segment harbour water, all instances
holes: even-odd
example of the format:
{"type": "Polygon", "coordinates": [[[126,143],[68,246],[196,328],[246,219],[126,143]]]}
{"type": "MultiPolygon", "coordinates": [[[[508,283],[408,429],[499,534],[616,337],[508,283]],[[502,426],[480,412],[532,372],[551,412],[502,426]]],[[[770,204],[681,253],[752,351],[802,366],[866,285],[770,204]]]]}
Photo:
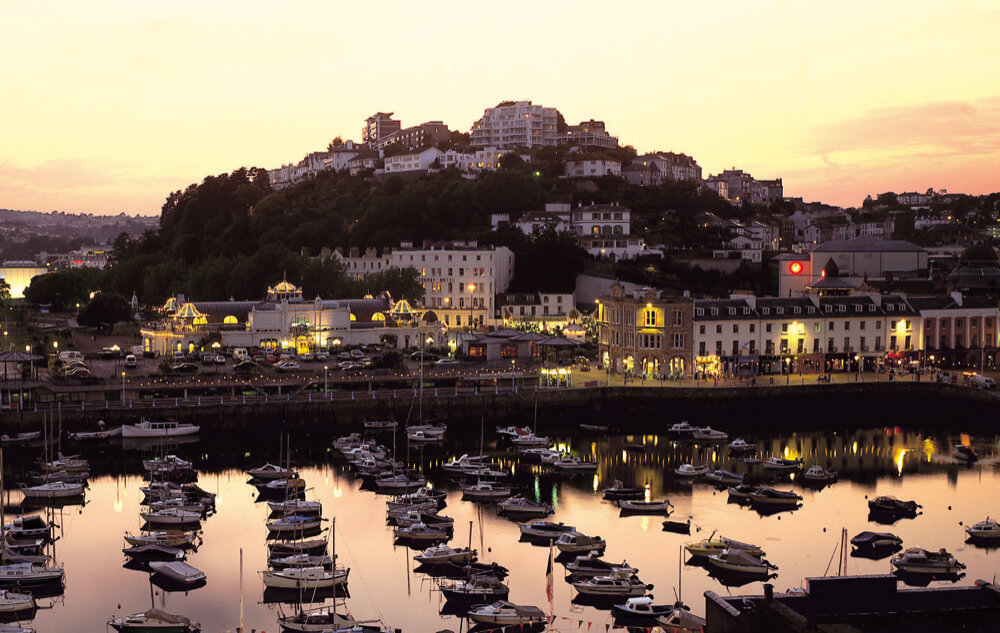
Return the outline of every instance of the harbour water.
{"type": "MultiPolygon", "coordinates": [[[[760,465],[734,461],[725,445],[675,441],[665,434],[626,436],[579,432],[554,434],[553,445],[598,463],[597,475],[560,476],[543,467],[519,462],[488,426],[484,451],[512,469],[528,496],[551,504],[557,509],[550,519],[607,539],[606,561],[628,561],[652,590],[656,603],[673,604],[677,588],[695,614],[704,614],[704,593],[763,593],[760,580],[734,588],[697,565],[679,564],[681,545],[714,533],[760,545],[778,569],[772,582],[778,590],[800,586],[808,576],[889,573],[890,561],[848,557],[842,570],[837,548],[844,527],[850,537],[864,530],[890,531],[903,538],[904,546],[948,550],[967,566],[962,583],[993,579],[1000,565],[997,552],[967,544],[963,526],[1000,514],[997,468],[998,438],[883,426],[875,419],[857,421],[857,429],[742,436],[759,445],[758,459],[775,455],[833,468],[841,474],[838,482],[819,490],[803,487],[800,476],[777,479],[774,488],[795,490],[804,497],[798,510],[764,515],[728,501],[726,492],[701,481],[692,483],[674,475],[673,469],[686,461],[760,476],[760,465]],[[662,516],[619,516],[619,510],[599,492],[617,479],[630,486],[648,486],[650,499],[668,498],[674,506],[671,519],[691,521],[691,536],[662,531],[662,516]],[[887,494],[921,503],[922,514],[887,525],[870,522],[866,498],[887,494]],[[959,464],[952,457],[953,444],[971,443],[982,457],[976,465],[959,464]]],[[[267,512],[244,470],[279,459],[279,424],[264,432],[226,434],[202,433],[195,442],[170,447],[169,451],[196,463],[199,486],[217,495],[216,512],[202,523],[201,544],[186,561],[207,574],[206,586],[187,591],[168,591],[151,582],[149,573],[123,566],[123,533],[140,530],[143,475],[141,460],[164,450],[153,446],[140,451],[117,440],[107,445],[63,445],[63,450],[91,459],[92,473],[85,503],[51,510],[59,537],[52,550],[67,574],[63,594],[42,599],[31,624],[39,631],[105,631],[108,617],[144,611],[153,605],[201,623],[203,632],[235,631],[240,617],[240,550],[243,554],[243,593],[245,630],[278,631],[277,615],[294,610],[295,604],[271,602],[258,573],[266,567],[267,512]]],[[[386,497],[364,489],[330,444],[334,436],[354,429],[297,426],[291,434],[291,461],[308,484],[307,498],[322,501],[326,519],[334,519],[337,561],[350,568],[347,608],[356,619],[381,620],[386,626],[412,632],[469,629],[469,622],[449,612],[433,578],[415,570],[415,550],[393,543],[392,527],[386,524],[386,497]]],[[[399,439],[399,456],[425,472],[434,487],[449,493],[443,514],[455,518],[454,547],[472,544],[482,562],[495,562],[509,568],[510,601],[551,610],[546,598],[547,548],[520,542],[518,524],[497,515],[495,506],[462,501],[459,488],[439,468],[448,458],[480,452],[478,419],[450,432],[444,444],[418,449],[399,439]]],[[[575,602],[576,591],[563,580],[564,568],[557,563],[552,610],[559,630],[599,630],[613,621],[609,610],[575,602]]],[[[6,449],[6,515],[39,512],[22,507],[16,485],[41,454],[41,447],[6,449]]],[[[379,438],[391,445],[391,433],[379,438]]]]}

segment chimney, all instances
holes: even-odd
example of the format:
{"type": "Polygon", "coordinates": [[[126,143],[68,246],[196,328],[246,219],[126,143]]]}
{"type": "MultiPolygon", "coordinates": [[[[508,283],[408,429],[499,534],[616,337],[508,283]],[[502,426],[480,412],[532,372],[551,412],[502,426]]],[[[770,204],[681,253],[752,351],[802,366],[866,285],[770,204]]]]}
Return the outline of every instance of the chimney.
{"type": "Polygon", "coordinates": [[[773,591],[774,588],[772,583],[766,583],[763,585],[764,589],[764,596],[765,602],[773,602],[774,598],[773,591]]]}

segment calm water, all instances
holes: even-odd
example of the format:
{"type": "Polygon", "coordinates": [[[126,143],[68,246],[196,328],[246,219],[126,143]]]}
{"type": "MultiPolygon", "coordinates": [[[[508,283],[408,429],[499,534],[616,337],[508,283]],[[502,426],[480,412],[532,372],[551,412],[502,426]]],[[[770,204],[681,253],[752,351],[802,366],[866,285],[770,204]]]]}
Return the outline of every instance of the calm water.
{"type": "MultiPolygon", "coordinates": [[[[679,545],[718,533],[761,545],[779,570],[774,583],[779,590],[804,584],[805,577],[838,572],[835,551],[843,527],[850,537],[863,530],[893,531],[909,546],[946,548],[967,565],[966,585],[978,578],[993,579],[999,566],[997,553],[967,545],[962,525],[999,515],[996,437],[972,437],[873,427],[849,432],[745,437],[763,447],[763,455],[799,457],[840,470],[841,481],[817,492],[787,480],[775,487],[796,489],[805,498],[799,510],[766,516],[727,502],[727,495],[707,484],[679,482],[671,471],[682,462],[707,462],[739,472],[759,472],[759,467],[731,461],[724,447],[674,443],[665,436],[576,436],[559,438],[560,446],[599,462],[599,474],[558,478],[536,467],[507,460],[532,495],[558,508],[552,518],[609,541],[605,559],[633,563],[659,602],[673,602],[678,580],[679,545]],[[649,484],[652,498],[670,498],[675,519],[692,518],[692,536],[663,532],[660,517],[619,517],[618,509],[602,499],[599,490],[616,479],[631,485],[649,484]],[[869,523],[866,496],[889,494],[923,504],[923,515],[887,526],[869,523]],[[978,465],[967,467],[951,461],[951,444],[970,440],[984,457],[978,465]],[[644,452],[625,451],[626,444],[645,444],[644,452]]],[[[123,532],[139,530],[143,453],[117,445],[62,448],[92,458],[94,472],[84,505],[54,511],[60,537],[54,546],[56,561],[66,569],[65,594],[41,601],[53,607],[37,611],[32,624],[40,631],[104,631],[109,616],[146,610],[150,603],[200,622],[206,632],[234,630],[239,622],[240,596],[239,557],[243,548],[246,630],[276,631],[280,605],[263,603],[263,585],[258,572],[266,567],[266,505],[255,501],[257,494],[242,469],[277,460],[278,432],[266,436],[202,436],[199,442],[176,447],[174,453],[197,462],[200,486],[218,494],[217,513],[203,522],[203,544],[187,561],[207,573],[208,585],[188,592],[166,592],[151,585],[147,573],[123,568],[123,532]]],[[[351,569],[347,607],[357,619],[376,619],[409,632],[468,629],[468,624],[454,615],[440,615],[444,602],[432,579],[414,571],[413,550],[393,544],[392,529],[385,524],[385,497],[366,491],[329,448],[331,432],[297,430],[292,436],[293,461],[311,488],[307,498],[323,501],[325,517],[336,518],[336,555],[351,569]]],[[[479,451],[478,429],[464,438],[453,434],[444,447],[399,452],[428,473],[434,486],[448,491],[448,505],[442,513],[456,518],[453,546],[467,545],[470,536],[482,562],[495,561],[509,568],[510,600],[545,607],[545,572],[548,549],[520,542],[517,524],[497,516],[493,507],[461,501],[461,493],[437,468],[445,458],[479,451]]],[[[612,622],[610,611],[572,603],[576,591],[561,579],[562,567],[557,565],[554,607],[561,629],[577,631],[576,620],[599,627],[612,622]]],[[[760,581],[738,588],[725,586],[698,566],[682,567],[683,596],[695,613],[704,614],[703,592],[761,593],[760,581]]],[[[24,472],[41,449],[6,450],[8,482],[24,472]]],[[[847,574],[886,573],[888,562],[848,557],[847,574]]],[[[19,511],[20,492],[6,492],[8,512],[19,511]]],[[[491,429],[487,429],[487,452],[502,458],[491,429]]]]}

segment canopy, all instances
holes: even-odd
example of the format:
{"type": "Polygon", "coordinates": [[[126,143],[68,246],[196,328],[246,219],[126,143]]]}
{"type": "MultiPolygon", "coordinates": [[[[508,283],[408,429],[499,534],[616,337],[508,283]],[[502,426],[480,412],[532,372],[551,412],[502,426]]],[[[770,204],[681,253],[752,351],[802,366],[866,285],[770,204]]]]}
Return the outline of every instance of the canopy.
{"type": "Polygon", "coordinates": [[[0,362],[9,363],[13,363],[37,361],[43,360],[41,356],[26,353],[18,351],[12,351],[4,353],[0,353],[0,362]]]}

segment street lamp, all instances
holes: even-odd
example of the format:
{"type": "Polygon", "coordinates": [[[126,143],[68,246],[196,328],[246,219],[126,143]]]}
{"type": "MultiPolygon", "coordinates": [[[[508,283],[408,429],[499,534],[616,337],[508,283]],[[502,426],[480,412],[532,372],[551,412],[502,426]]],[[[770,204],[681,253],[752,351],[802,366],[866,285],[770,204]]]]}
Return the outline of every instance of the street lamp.
{"type": "Polygon", "coordinates": [[[328,366],[324,364],[324,400],[327,396],[328,386],[328,366]]]}
{"type": "MultiPolygon", "coordinates": [[[[33,376],[33,359],[29,358],[29,377],[33,376]]],[[[25,349],[26,353],[30,356],[31,352],[31,345],[26,343],[25,349]]]]}
{"type": "Polygon", "coordinates": [[[474,297],[472,296],[475,291],[476,287],[475,283],[469,283],[468,287],[470,295],[470,310],[469,321],[470,331],[474,330],[473,325],[473,317],[474,297]]]}
{"type": "Polygon", "coordinates": [[[121,374],[122,380],[122,395],[121,399],[124,407],[125,397],[125,382],[126,372],[122,370],[121,374]]]}
{"type": "Polygon", "coordinates": [[[860,382],[861,376],[861,369],[860,356],[856,353],[855,358],[857,369],[857,378],[858,382],[860,382]]]}
{"type": "Polygon", "coordinates": [[[786,364],[786,385],[790,385],[790,368],[791,358],[787,356],[785,360],[786,364]]]}

